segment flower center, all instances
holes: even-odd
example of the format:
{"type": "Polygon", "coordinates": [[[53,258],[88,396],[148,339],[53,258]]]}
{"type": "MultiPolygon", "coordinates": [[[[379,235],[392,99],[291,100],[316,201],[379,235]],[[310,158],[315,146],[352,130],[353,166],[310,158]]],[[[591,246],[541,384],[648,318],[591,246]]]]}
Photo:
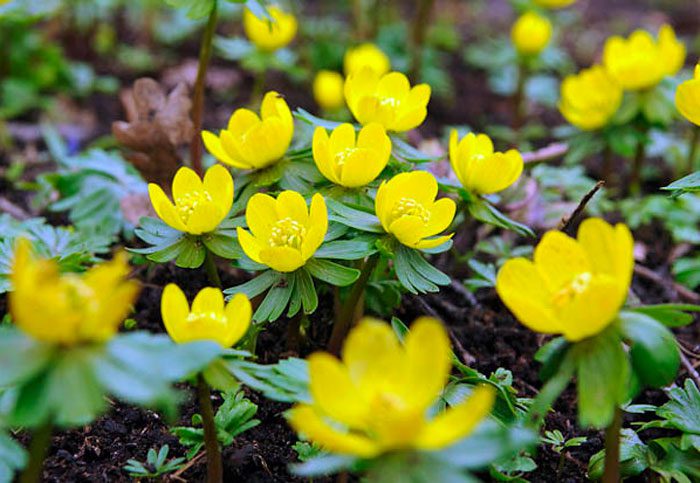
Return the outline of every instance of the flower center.
{"type": "Polygon", "coordinates": [[[211,202],[212,200],[211,195],[206,191],[192,191],[184,194],[176,199],[176,207],[178,214],[183,222],[183,223],[187,224],[190,217],[200,202],[204,201],[211,202]]]}
{"type": "Polygon", "coordinates": [[[392,97],[380,97],[379,102],[380,106],[384,107],[388,107],[394,109],[400,106],[401,102],[399,99],[392,97]]]}
{"type": "Polygon", "coordinates": [[[349,147],[337,153],[335,157],[335,163],[337,167],[342,167],[350,156],[357,151],[357,147],[349,147]]]}
{"type": "Polygon", "coordinates": [[[212,311],[208,312],[192,312],[187,316],[186,321],[188,323],[198,323],[206,325],[214,324],[218,324],[225,325],[227,321],[226,315],[212,311]]]}
{"type": "Polygon", "coordinates": [[[414,199],[403,197],[394,205],[392,212],[392,219],[395,220],[407,216],[414,216],[419,218],[426,224],[430,221],[431,213],[425,207],[414,199]]]}
{"type": "Polygon", "coordinates": [[[275,247],[288,247],[298,249],[300,249],[305,236],[306,236],[306,228],[300,223],[290,217],[286,217],[277,221],[271,231],[269,242],[270,246],[275,247]]]}
{"type": "Polygon", "coordinates": [[[565,286],[554,295],[553,300],[554,305],[558,306],[562,306],[570,302],[572,298],[585,292],[588,288],[592,280],[593,276],[591,272],[584,272],[575,276],[568,285],[565,286]]]}

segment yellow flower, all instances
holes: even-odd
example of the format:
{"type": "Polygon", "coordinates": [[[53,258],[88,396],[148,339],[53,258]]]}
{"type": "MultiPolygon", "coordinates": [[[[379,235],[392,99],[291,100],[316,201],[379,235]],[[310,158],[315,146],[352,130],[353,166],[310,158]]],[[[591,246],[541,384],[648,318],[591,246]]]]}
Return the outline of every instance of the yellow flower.
{"type": "Polygon", "coordinates": [[[291,272],[303,266],[321,245],[328,229],[328,215],[324,198],[319,194],[314,194],[309,210],[301,194],[290,190],[281,192],[276,199],[266,194],[258,193],[252,196],[247,205],[246,212],[246,219],[250,232],[238,227],[237,231],[240,244],[247,256],[256,262],[263,264],[279,272],[291,272]]]}
{"type": "Polygon", "coordinates": [[[220,131],[219,136],[209,131],[202,131],[202,139],[208,151],[222,163],[241,169],[262,169],[280,160],[285,154],[291,142],[294,130],[293,118],[290,109],[282,96],[274,91],[270,91],[264,97],[261,107],[261,117],[246,108],[239,108],[232,115],[226,129],[220,131]]]}
{"type": "Polygon", "coordinates": [[[685,118],[696,125],[700,126],[700,63],[697,63],[695,70],[694,78],[680,84],[677,89],[675,97],[675,103],[678,110],[685,118]]]}
{"type": "Polygon", "coordinates": [[[268,6],[267,10],[272,20],[259,18],[246,8],[243,17],[243,24],[246,35],[253,44],[260,49],[266,51],[274,51],[284,47],[292,41],[297,31],[297,21],[293,14],[287,13],[276,6],[268,6]]]}
{"type": "Polygon", "coordinates": [[[511,39],[517,51],[522,55],[536,55],[546,48],[552,36],[552,24],[547,18],[532,11],[529,11],[519,17],[514,24],[511,30],[511,39]]]}
{"type": "Polygon", "coordinates": [[[216,288],[207,287],[199,291],[192,304],[191,311],[185,295],[176,284],[170,283],[164,289],[161,301],[161,311],[163,322],[168,333],[173,340],[178,343],[184,343],[201,340],[211,340],[216,342],[224,348],[229,348],[236,344],[245,334],[250,324],[252,316],[252,305],[246,296],[242,294],[237,294],[225,305],[222,291],[216,288]]]}
{"type": "Polygon", "coordinates": [[[521,175],[523,168],[523,158],[517,150],[511,149],[504,153],[494,151],[493,143],[487,135],[469,133],[459,141],[457,130],[451,132],[449,149],[451,166],[457,177],[467,190],[479,194],[489,194],[501,191],[513,184],[521,175]]]}
{"type": "Polygon", "coordinates": [[[507,261],[498,273],[496,285],[497,292],[504,303],[524,325],[534,331],[547,334],[562,334],[567,340],[575,342],[600,333],[613,321],[627,297],[633,270],[633,241],[631,233],[625,225],[619,224],[613,227],[601,219],[594,218],[583,221],[576,240],[559,231],[551,231],[545,234],[534,253],[534,262],[523,258],[517,258],[507,261]]]}
{"type": "Polygon", "coordinates": [[[541,7],[555,9],[567,7],[573,4],[577,0],[535,0],[535,4],[541,7]]]}
{"type": "Polygon", "coordinates": [[[344,58],[344,69],[346,76],[360,71],[366,67],[371,69],[378,75],[384,75],[391,69],[390,60],[388,56],[378,47],[374,44],[370,43],[364,43],[355,47],[349,48],[346,52],[344,58]]]}
{"type": "Polygon", "coordinates": [[[390,451],[415,449],[430,451],[445,448],[468,436],[481,421],[488,416],[495,400],[495,390],[489,386],[478,386],[466,400],[432,417],[428,414],[430,408],[439,396],[448,380],[451,364],[449,339],[443,327],[437,320],[425,317],[415,321],[402,347],[391,328],[383,322],[365,318],[350,333],[344,345],[342,361],[326,353],[315,353],[308,358],[312,404],[299,404],[290,411],[289,420],[292,427],[329,452],[371,458],[390,451]]]}
{"type": "Polygon", "coordinates": [[[363,125],[373,122],[377,122],[384,126],[385,130],[398,132],[407,131],[420,125],[427,115],[427,105],[430,98],[431,90],[427,84],[420,84],[411,88],[408,80],[404,74],[395,71],[381,76],[368,67],[357,72],[351,73],[346,80],[344,90],[346,102],[357,121],[363,125]]]}
{"type": "Polygon", "coordinates": [[[14,290],[9,294],[9,304],[13,322],[24,332],[36,339],[51,343],[69,345],[87,342],[103,342],[115,335],[119,326],[127,315],[139,291],[139,282],[125,279],[130,271],[125,253],[118,253],[113,260],[95,265],[83,274],[69,273],[61,274],[56,261],[36,258],[28,239],[18,239],[12,265],[11,282],[14,290]]]}
{"type": "Polygon", "coordinates": [[[355,129],[352,124],[345,123],[334,129],[329,137],[325,129],[321,127],[316,128],[313,138],[313,155],[316,165],[321,173],[329,180],[335,184],[350,188],[363,186],[373,181],[383,170],[388,163],[391,151],[391,142],[384,128],[378,123],[368,124],[361,129],[356,139],[355,129]]]}
{"type": "Polygon", "coordinates": [[[602,66],[598,65],[583,70],[577,74],[568,76],[564,79],[561,88],[561,99],[558,107],[563,116],[573,125],[582,130],[594,130],[605,126],[621,105],[623,96],[623,90],[618,84],[606,71],[602,66]]]}
{"type": "Polygon", "coordinates": [[[341,108],[344,104],[344,94],[343,92],[344,80],[341,74],[337,72],[325,70],[321,70],[315,76],[312,87],[314,98],[317,104],[323,109],[332,111],[341,108]]]}
{"type": "Polygon", "coordinates": [[[183,166],[177,171],[172,184],[173,204],[160,186],[153,183],[148,184],[150,200],[157,215],[167,224],[177,230],[195,235],[211,232],[216,229],[223,219],[228,215],[233,203],[234,185],[231,175],[227,169],[219,165],[214,165],[206,171],[203,182],[192,169],[183,166]]]}
{"type": "Polygon", "coordinates": [[[456,207],[455,202],[449,198],[442,198],[435,201],[438,190],[437,182],[433,175],[425,171],[414,171],[396,175],[391,180],[382,182],[377,192],[375,203],[375,211],[385,231],[394,235],[400,243],[412,248],[425,249],[436,247],[448,241],[453,235],[435,236],[449,227],[454,218],[456,207]]]}
{"type": "Polygon", "coordinates": [[[650,33],[642,30],[636,30],[627,39],[617,36],[611,37],[606,41],[603,54],[603,64],[610,74],[624,89],[633,90],[647,89],[656,85],[665,77],[674,75],[682,68],[685,57],[685,45],[678,41],[671,26],[665,24],[659,31],[658,40],[654,39],[650,33]]]}

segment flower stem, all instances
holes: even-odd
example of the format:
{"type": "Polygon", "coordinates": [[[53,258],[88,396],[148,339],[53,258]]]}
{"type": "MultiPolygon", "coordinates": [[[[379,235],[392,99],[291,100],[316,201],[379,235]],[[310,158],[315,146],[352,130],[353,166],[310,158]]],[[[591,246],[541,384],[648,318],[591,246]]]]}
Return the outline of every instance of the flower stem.
{"type": "Polygon", "coordinates": [[[527,67],[524,60],[520,59],[518,62],[518,75],[516,89],[513,99],[513,110],[514,114],[513,121],[513,128],[516,132],[516,140],[519,138],[519,130],[523,127],[526,118],[525,99],[525,88],[528,75],[527,67]]]}
{"type": "Polygon", "coordinates": [[[210,284],[217,288],[221,289],[222,285],[215,262],[214,255],[207,248],[204,264],[205,268],[210,284]]]}
{"type": "Polygon", "coordinates": [[[413,21],[412,30],[412,41],[411,72],[411,77],[414,82],[419,82],[421,77],[423,54],[423,46],[427,29],[430,23],[430,15],[434,4],[434,0],[417,0],[417,10],[413,21]]]}
{"type": "Polygon", "coordinates": [[[199,61],[197,75],[194,87],[192,106],[192,119],[194,131],[194,136],[190,144],[190,156],[193,169],[201,176],[203,171],[202,166],[202,143],[200,135],[202,127],[202,122],[204,103],[204,94],[206,74],[209,61],[211,57],[213,36],[215,31],[217,16],[217,4],[216,0],[213,4],[203,35],[200,46],[199,61]]]}
{"type": "Polygon", "coordinates": [[[694,165],[697,153],[698,146],[700,143],[700,125],[694,125],[691,137],[688,151],[689,151],[686,165],[684,173],[681,173],[681,177],[692,173],[694,169],[694,165]]]}
{"type": "Polygon", "coordinates": [[[379,254],[375,253],[368,258],[364,263],[359,277],[353,286],[334,323],[332,333],[329,341],[328,348],[329,352],[337,355],[340,351],[341,346],[347,335],[354,321],[356,312],[356,307],[362,296],[371,275],[379,260],[379,254]]]}
{"type": "Polygon", "coordinates": [[[223,467],[220,448],[218,443],[214,418],[214,414],[211,399],[210,389],[203,376],[200,374],[197,381],[197,391],[199,407],[202,418],[204,433],[204,442],[206,451],[207,463],[207,483],[221,483],[223,480],[223,467]]]}
{"type": "Polygon", "coordinates": [[[641,173],[645,158],[646,158],[646,129],[640,131],[640,137],[639,141],[633,162],[631,176],[630,175],[629,194],[634,195],[640,194],[641,190],[641,173]]]}
{"type": "Polygon", "coordinates": [[[604,473],[602,479],[602,483],[617,483],[619,480],[619,467],[620,445],[620,432],[622,424],[622,410],[618,407],[616,407],[613,420],[605,432],[605,450],[604,473]]]}
{"type": "Polygon", "coordinates": [[[29,459],[26,467],[20,478],[20,483],[36,483],[40,481],[43,467],[43,462],[50,445],[52,430],[51,424],[47,423],[36,430],[33,434],[29,450],[29,459]]]}
{"type": "Polygon", "coordinates": [[[575,367],[570,358],[565,356],[557,372],[544,385],[530,406],[528,414],[528,420],[538,427],[543,423],[547,413],[554,402],[567,387],[574,373],[575,367]]]}

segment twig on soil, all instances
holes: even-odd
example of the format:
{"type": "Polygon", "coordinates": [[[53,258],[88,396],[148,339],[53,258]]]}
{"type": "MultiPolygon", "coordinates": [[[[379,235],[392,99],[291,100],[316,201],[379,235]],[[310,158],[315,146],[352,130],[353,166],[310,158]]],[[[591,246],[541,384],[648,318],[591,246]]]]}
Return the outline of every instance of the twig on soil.
{"type": "Polygon", "coordinates": [[[525,164],[533,164],[547,161],[558,158],[566,154],[569,148],[568,144],[564,143],[553,143],[535,151],[522,153],[522,157],[525,164]]]}
{"type": "Polygon", "coordinates": [[[680,351],[681,362],[695,382],[700,387],[700,375],[693,365],[684,353],[680,351]]]}
{"type": "MultiPolygon", "coordinates": [[[[465,349],[450,327],[446,325],[446,327],[456,353],[465,365],[469,366],[475,362],[476,362],[476,358],[465,349]]],[[[437,319],[442,320],[442,318],[426,301],[419,297],[414,298],[423,311],[428,315],[437,319]]]]}
{"type": "Polygon", "coordinates": [[[473,293],[466,289],[463,284],[456,280],[451,280],[450,287],[459,295],[463,297],[465,301],[467,301],[470,306],[474,307],[478,307],[479,303],[473,293]]]}
{"type": "Polygon", "coordinates": [[[583,211],[589,202],[598,191],[605,185],[605,181],[599,180],[595,185],[581,200],[578,205],[572,213],[567,218],[566,216],[561,219],[559,224],[557,228],[559,231],[566,232],[573,222],[583,211]]]}
{"type": "Polygon", "coordinates": [[[0,197],[0,211],[8,213],[10,215],[14,218],[21,221],[28,219],[32,216],[23,209],[4,197],[0,197]]]}
{"type": "Polygon", "coordinates": [[[195,464],[202,458],[204,457],[205,453],[203,450],[198,453],[184,465],[169,477],[175,479],[180,479],[183,481],[187,481],[183,479],[182,480],[181,475],[189,469],[195,464]]]}
{"type": "Polygon", "coordinates": [[[636,264],[634,268],[634,273],[646,279],[654,282],[662,286],[670,286],[677,294],[681,298],[692,303],[700,303],[700,295],[696,293],[684,286],[672,280],[668,280],[663,277],[654,271],[642,265],[636,264]]]}

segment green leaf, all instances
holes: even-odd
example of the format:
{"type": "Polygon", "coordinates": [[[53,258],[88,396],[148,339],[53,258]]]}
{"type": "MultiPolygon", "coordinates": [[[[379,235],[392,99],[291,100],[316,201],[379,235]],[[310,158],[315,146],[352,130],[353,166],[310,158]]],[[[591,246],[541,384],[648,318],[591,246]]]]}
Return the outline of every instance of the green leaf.
{"type": "Polygon", "coordinates": [[[283,279],[269,290],[253,316],[254,321],[260,323],[260,322],[273,321],[279,318],[287,306],[294,291],[295,277],[289,276],[283,279]]]}
{"type": "Polygon", "coordinates": [[[271,365],[263,365],[238,359],[227,359],[227,367],[242,383],[255,390],[263,393],[266,398],[287,403],[310,403],[308,363],[305,359],[288,358],[271,365]]]}
{"type": "Polygon", "coordinates": [[[675,181],[667,186],[663,187],[662,190],[672,191],[674,195],[679,195],[685,193],[689,193],[696,192],[700,191],[700,171],[697,171],[680,179],[675,181]]]}
{"type": "Polygon", "coordinates": [[[498,227],[514,231],[519,234],[524,236],[535,237],[534,232],[528,227],[507,217],[487,201],[479,197],[472,197],[467,204],[468,211],[474,218],[485,223],[498,227]]]}
{"type": "Polygon", "coordinates": [[[657,388],[662,387],[674,381],[680,366],[680,351],[674,336],[666,327],[654,319],[642,313],[624,311],[619,314],[620,327],[625,338],[631,342],[630,355],[632,366],[639,380],[645,385],[657,388]]]}
{"type": "Polygon", "coordinates": [[[311,478],[334,474],[348,469],[357,462],[357,457],[338,455],[323,455],[308,460],[300,464],[294,464],[290,466],[290,472],[295,475],[300,477],[311,478]]]}
{"type": "MultiPolygon", "coordinates": [[[[640,474],[647,469],[653,456],[648,447],[642,442],[637,434],[632,430],[628,428],[621,429],[620,446],[620,472],[622,476],[634,476],[640,474]]],[[[602,477],[604,470],[605,451],[602,450],[592,456],[589,462],[588,473],[591,480],[596,481],[602,477]]]]}
{"type": "Polygon", "coordinates": [[[239,245],[236,238],[232,236],[228,236],[220,233],[204,234],[201,239],[205,246],[213,253],[225,259],[232,260],[240,258],[243,254],[242,250],[239,245]]]}
{"type": "Polygon", "coordinates": [[[571,344],[563,337],[557,337],[538,349],[534,357],[534,358],[543,365],[539,373],[541,380],[546,381],[553,377],[560,366],[564,358],[571,347],[571,344]]]}
{"type": "Polygon", "coordinates": [[[700,306],[689,304],[658,304],[653,305],[634,307],[627,310],[630,312],[635,312],[647,315],[664,325],[672,328],[685,326],[693,322],[694,317],[684,312],[700,312],[700,306]]]}
{"type": "Polygon", "coordinates": [[[329,198],[325,200],[331,213],[329,219],[359,230],[376,233],[385,233],[381,225],[378,218],[374,214],[350,207],[335,200],[329,198]]]}
{"type": "Polygon", "coordinates": [[[12,386],[23,382],[31,378],[46,367],[50,362],[55,353],[55,349],[51,345],[42,343],[24,335],[21,331],[12,326],[0,326],[0,368],[0,388],[12,386]]]}
{"type": "Polygon", "coordinates": [[[311,258],[306,264],[305,267],[312,276],[329,284],[342,287],[352,284],[356,281],[360,274],[359,270],[341,265],[327,260],[311,258]]]}
{"type": "Polygon", "coordinates": [[[619,337],[613,326],[599,335],[577,342],[572,350],[577,366],[577,382],[579,422],[583,426],[601,428],[608,426],[612,420],[615,409],[627,398],[630,373],[629,362],[619,337]]]}
{"type": "Polygon", "coordinates": [[[394,266],[397,277],[403,286],[412,293],[438,292],[438,285],[449,285],[451,280],[448,276],[431,265],[423,256],[420,251],[409,248],[403,245],[399,245],[396,249],[394,260],[394,266]]]}
{"type": "Polygon", "coordinates": [[[392,154],[398,159],[408,162],[422,163],[437,160],[438,156],[429,155],[420,151],[407,143],[402,139],[394,135],[390,136],[392,143],[392,154]]]}
{"type": "Polygon", "coordinates": [[[313,256],[318,259],[327,259],[325,258],[344,260],[357,260],[371,255],[377,251],[374,238],[364,237],[363,238],[350,240],[337,240],[323,243],[313,256]]]}
{"type": "Polygon", "coordinates": [[[249,281],[237,286],[231,287],[222,292],[228,296],[230,296],[241,292],[251,299],[259,295],[264,292],[269,288],[278,283],[282,280],[283,276],[281,273],[273,270],[268,270],[259,274],[254,278],[249,281]]]}
{"type": "Polygon", "coordinates": [[[187,10],[187,17],[194,20],[201,19],[209,15],[215,4],[216,0],[165,0],[166,3],[172,7],[187,10]]]}
{"type": "Polygon", "coordinates": [[[299,291],[305,314],[310,314],[314,312],[318,305],[318,297],[314,283],[309,273],[306,268],[303,267],[296,272],[297,279],[296,286],[298,291],[299,291]]]}
{"type": "Polygon", "coordinates": [[[22,469],[25,465],[27,460],[27,454],[23,447],[10,436],[4,430],[0,429],[0,482],[12,482],[14,473],[18,470],[22,469]]]}
{"type": "Polygon", "coordinates": [[[666,419],[676,428],[687,433],[700,435],[700,392],[694,382],[690,379],[686,379],[683,388],[679,387],[674,387],[668,390],[669,401],[657,410],[657,415],[666,419]]]}
{"type": "Polygon", "coordinates": [[[333,121],[320,118],[310,113],[302,108],[297,108],[294,112],[294,116],[295,118],[317,127],[319,126],[324,128],[330,130],[334,129],[342,124],[341,122],[333,121]]]}

